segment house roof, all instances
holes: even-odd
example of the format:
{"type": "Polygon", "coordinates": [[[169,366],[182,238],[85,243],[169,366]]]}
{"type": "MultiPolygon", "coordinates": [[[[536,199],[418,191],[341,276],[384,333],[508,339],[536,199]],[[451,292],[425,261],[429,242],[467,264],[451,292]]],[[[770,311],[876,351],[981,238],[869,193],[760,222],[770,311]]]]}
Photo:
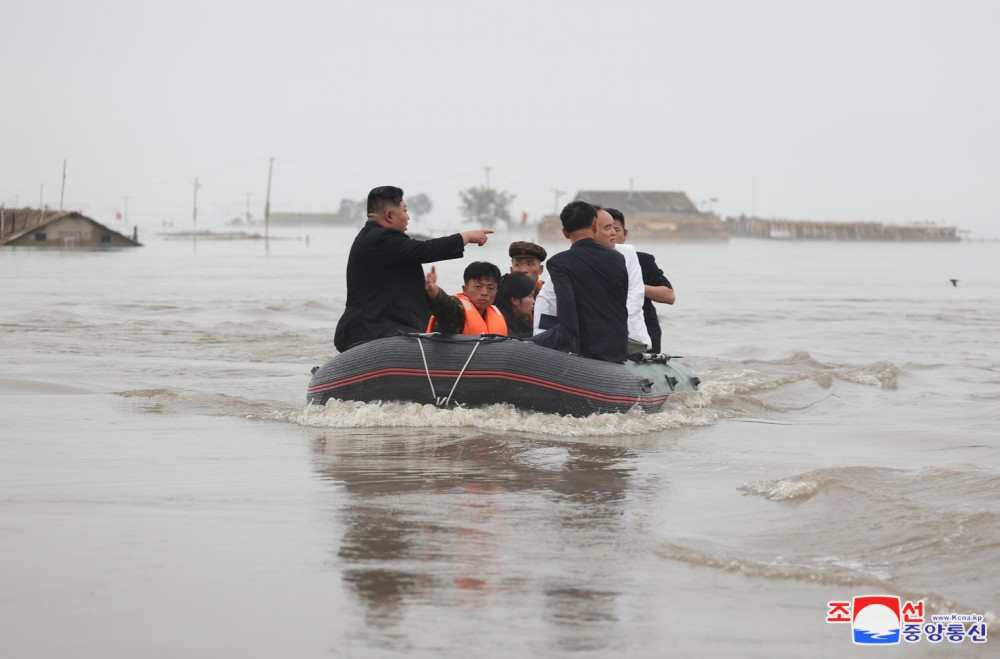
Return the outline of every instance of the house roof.
{"type": "Polygon", "coordinates": [[[577,193],[576,200],[582,200],[595,204],[620,210],[626,215],[654,215],[699,214],[697,209],[684,192],[653,191],[606,190],[582,190],[577,193]]]}
{"type": "Polygon", "coordinates": [[[83,214],[75,211],[50,211],[27,208],[20,209],[3,209],[4,219],[2,230],[0,234],[0,244],[4,244],[18,239],[27,234],[38,230],[64,218],[76,216],[102,228],[117,234],[129,242],[139,245],[139,243],[83,214]]]}

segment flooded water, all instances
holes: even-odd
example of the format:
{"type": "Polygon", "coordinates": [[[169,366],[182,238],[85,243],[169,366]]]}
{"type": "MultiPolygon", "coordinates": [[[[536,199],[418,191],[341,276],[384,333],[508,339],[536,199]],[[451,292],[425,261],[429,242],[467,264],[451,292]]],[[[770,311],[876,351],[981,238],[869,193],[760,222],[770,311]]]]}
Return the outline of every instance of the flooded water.
{"type": "MultiPolygon", "coordinates": [[[[525,413],[504,407],[448,411],[400,403],[304,405],[310,369],[333,355],[332,336],[345,299],[343,273],[353,231],[299,232],[269,243],[148,240],[141,249],[101,252],[0,250],[0,329],[4,335],[0,383],[0,657],[345,656],[481,657],[842,656],[855,654],[850,625],[826,623],[827,603],[877,593],[926,602],[927,614],[978,613],[994,623],[1000,581],[1000,244],[822,244],[739,240],[715,245],[648,245],[679,292],[676,307],[660,307],[665,347],[702,378],[701,392],[675,395],[661,415],[605,415],[583,419],[525,413]]],[[[878,651],[881,656],[990,656],[996,642],[924,640],[878,651]]],[[[505,267],[508,236],[501,232],[484,248],[469,247],[466,260],[438,264],[441,285],[454,292],[468,260],[491,259],[505,267]]]]}

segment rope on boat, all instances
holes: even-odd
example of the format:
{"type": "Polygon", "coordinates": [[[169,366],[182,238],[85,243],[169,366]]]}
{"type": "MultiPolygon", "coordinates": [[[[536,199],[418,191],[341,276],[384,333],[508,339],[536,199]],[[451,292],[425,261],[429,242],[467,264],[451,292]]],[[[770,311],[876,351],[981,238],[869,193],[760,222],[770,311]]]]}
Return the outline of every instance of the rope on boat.
{"type": "Polygon", "coordinates": [[[424,350],[421,337],[418,336],[417,339],[421,354],[423,363],[430,387],[432,395],[432,400],[438,401],[432,380],[429,371],[429,369],[424,350]]]}
{"type": "Polygon", "coordinates": [[[444,404],[446,408],[450,403],[451,398],[460,380],[476,351],[483,341],[483,337],[481,337],[479,341],[476,342],[467,360],[463,366],[452,387],[444,404]]]}
{"type": "Polygon", "coordinates": [[[425,335],[416,335],[421,354],[422,359],[433,399],[438,407],[448,407],[457,386],[478,348],[486,338],[493,338],[496,336],[483,334],[478,341],[476,341],[470,354],[458,375],[447,397],[443,399],[437,396],[429,370],[429,368],[424,349],[422,339],[432,337],[425,335]]]}

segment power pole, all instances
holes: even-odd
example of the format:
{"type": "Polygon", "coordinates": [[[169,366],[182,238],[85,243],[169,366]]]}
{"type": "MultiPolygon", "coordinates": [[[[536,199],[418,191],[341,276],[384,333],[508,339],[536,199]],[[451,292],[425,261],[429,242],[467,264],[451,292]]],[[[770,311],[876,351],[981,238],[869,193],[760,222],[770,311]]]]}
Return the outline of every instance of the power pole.
{"type": "Polygon", "coordinates": [[[557,215],[559,212],[559,199],[565,192],[561,190],[555,189],[551,189],[554,195],[554,211],[557,215]]]}
{"type": "Polygon", "coordinates": [[[249,225],[251,216],[250,211],[250,201],[251,193],[247,192],[246,195],[246,217],[245,217],[247,225],[249,225]]]}
{"type": "Polygon", "coordinates": [[[193,214],[193,230],[196,231],[197,223],[197,203],[198,191],[201,186],[199,183],[198,178],[196,177],[193,184],[194,191],[193,214]]]}
{"type": "Polygon", "coordinates": [[[272,182],[273,163],[276,157],[269,157],[269,168],[267,188],[265,204],[265,240],[269,240],[269,226],[270,204],[271,180],[272,182]]]}
{"type": "Polygon", "coordinates": [[[484,166],[483,169],[485,173],[485,189],[489,189],[489,174],[493,167],[489,166],[484,166]]]}
{"type": "Polygon", "coordinates": [[[64,194],[66,178],[66,168],[67,162],[64,158],[62,178],[62,183],[60,197],[60,202],[59,209],[61,212],[64,208],[64,194]]]}

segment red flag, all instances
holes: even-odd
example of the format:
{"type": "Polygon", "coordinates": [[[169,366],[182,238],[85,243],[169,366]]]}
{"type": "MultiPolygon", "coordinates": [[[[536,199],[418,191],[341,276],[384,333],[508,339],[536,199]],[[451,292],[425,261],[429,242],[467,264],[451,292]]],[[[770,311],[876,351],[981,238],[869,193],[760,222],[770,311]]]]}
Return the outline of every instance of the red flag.
{"type": "Polygon", "coordinates": [[[522,211],[522,218],[521,222],[523,226],[524,225],[526,224],[528,219],[528,212],[524,211],[522,211]]]}
{"type": "Polygon", "coordinates": [[[121,212],[116,212],[115,217],[116,220],[122,220],[122,216],[121,212]]]}

